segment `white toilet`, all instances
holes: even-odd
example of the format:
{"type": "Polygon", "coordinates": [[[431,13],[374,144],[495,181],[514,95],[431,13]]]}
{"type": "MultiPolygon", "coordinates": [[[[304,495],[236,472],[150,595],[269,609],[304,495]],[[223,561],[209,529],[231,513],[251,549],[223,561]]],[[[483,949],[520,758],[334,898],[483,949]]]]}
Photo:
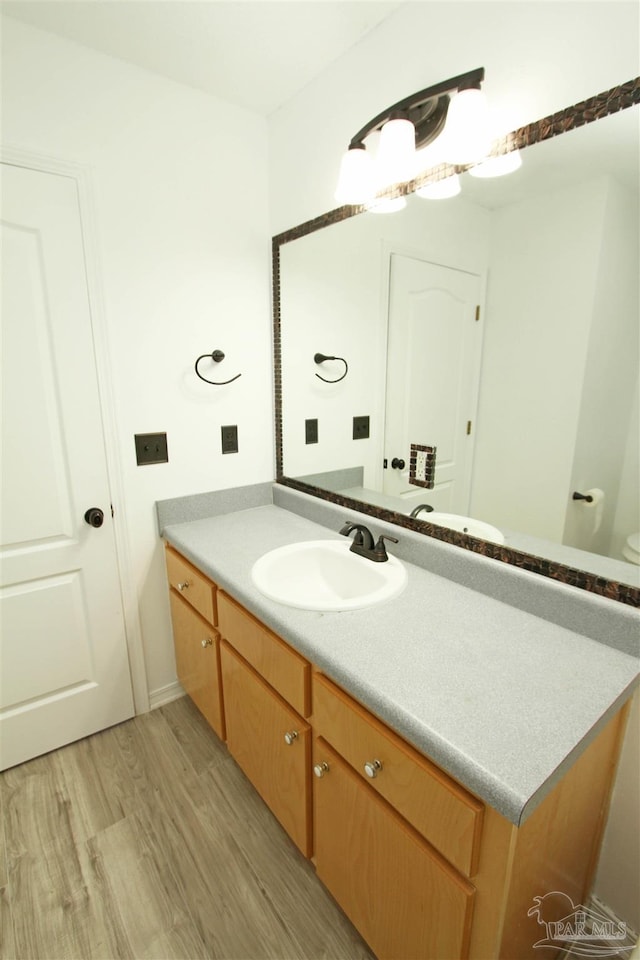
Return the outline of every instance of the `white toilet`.
{"type": "Polygon", "coordinates": [[[640,565],[640,532],[629,535],[623,547],[622,552],[625,559],[629,562],[640,565]]]}

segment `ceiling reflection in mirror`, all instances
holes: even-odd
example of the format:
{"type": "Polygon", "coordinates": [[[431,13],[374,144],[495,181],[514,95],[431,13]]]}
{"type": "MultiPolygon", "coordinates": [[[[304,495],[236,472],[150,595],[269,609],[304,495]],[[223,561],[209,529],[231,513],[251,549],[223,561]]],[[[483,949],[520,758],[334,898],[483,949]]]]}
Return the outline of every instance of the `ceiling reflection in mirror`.
{"type": "Polygon", "coordinates": [[[638,109],[637,105],[525,149],[520,170],[492,181],[461,174],[461,195],[447,200],[427,200],[410,194],[405,210],[390,215],[360,214],[309,232],[279,246],[280,369],[281,375],[281,474],[342,497],[394,512],[401,523],[434,535],[433,522],[459,532],[451,540],[465,546],[464,535],[492,528],[513,554],[539,557],[611,581],[638,586],[640,567],[627,561],[634,534],[640,530],[638,427],[638,236],[638,109]],[[436,451],[433,483],[416,485],[410,459],[411,447],[436,451]],[[423,503],[418,526],[405,520],[423,503]],[[337,360],[314,361],[315,354],[344,359],[349,371],[337,360]],[[572,499],[576,491],[592,499],[572,499]]]}

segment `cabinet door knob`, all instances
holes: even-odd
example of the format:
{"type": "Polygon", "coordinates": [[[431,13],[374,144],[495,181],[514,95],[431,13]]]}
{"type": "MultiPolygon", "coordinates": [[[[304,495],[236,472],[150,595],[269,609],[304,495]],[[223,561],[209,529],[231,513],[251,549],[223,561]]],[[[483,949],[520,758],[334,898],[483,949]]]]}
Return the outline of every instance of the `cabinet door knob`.
{"type": "Polygon", "coordinates": [[[189,581],[185,580],[186,581],[180,582],[177,585],[177,589],[181,592],[182,592],[187,589],[190,585],[189,581]]]}
{"type": "Polygon", "coordinates": [[[314,775],[318,778],[322,778],[325,774],[329,772],[329,767],[328,762],[324,761],[313,766],[314,775]]]}
{"type": "Polygon", "coordinates": [[[211,637],[207,637],[201,640],[201,647],[206,648],[213,645],[213,641],[211,637]]]}
{"type": "Polygon", "coordinates": [[[298,737],[298,732],[294,730],[284,733],[284,739],[287,745],[291,745],[295,742],[298,737]]]}
{"type": "Polygon", "coordinates": [[[379,771],[382,770],[382,764],[379,760],[375,759],[376,760],[365,762],[364,767],[365,772],[368,777],[372,779],[376,777],[379,771]]]}

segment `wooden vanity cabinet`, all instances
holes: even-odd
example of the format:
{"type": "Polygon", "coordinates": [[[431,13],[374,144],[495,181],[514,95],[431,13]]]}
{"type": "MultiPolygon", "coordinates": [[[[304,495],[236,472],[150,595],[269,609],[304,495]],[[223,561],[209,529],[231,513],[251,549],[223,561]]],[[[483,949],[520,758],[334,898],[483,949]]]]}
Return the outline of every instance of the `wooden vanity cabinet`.
{"type": "Polygon", "coordinates": [[[314,853],[318,875],[381,960],[523,960],[537,956],[535,945],[545,935],[535,915],[528,915],[535,898],[557,890],[570,897],[576,905],[588,900],[625,720],[625,710],[616,714],[520,828],[480,801],[404,741],[326,677],[316,672],[313,677],[314,783],[314,853]]]}
{"type": "Polygon", "coordinates": [[[456,871],[322,740],[314,742],[314,766],[324,773],[314,782],[314,851],[317,874],[379,958],[446,960],[467,957],[475,891],[473,885],[456,871]]]}
{"type": "Polygon", "coordinates": [[[313,677],[313,723],[315,734],[331,744],[373,790],[380,794],[413,827],[461,873],[469,878],[476,872],[482,829],[484,805],[409,745],[322,674],[315,673],[313,677]]]}
{"type": "Polygon", "coordinates": [[[304,855],[310,857],[312,852],[311,805],[311,726],[300,714],[309,714],[311,665],[224,593],[219,594],[220,629],[222,634],[221,661],[228,749],[281,824],[304,855]]]}
{"type": "Polygon", "coordinates": [[[302,853],[314,859],[319,877],[381,960],[535,960],[544,931],[533,912],[534,899],[557,890],[579,904],[588,901],[626,718],[625,707],[612,717],[520,828],[477,798],[335,684],[171,548],[166,549],[178,677],[187,691],[302,853]]]}
{"type": "Polygon", "coordinates": [[[225,740],[225,729],[220,666],[220,636],[215,627],[217,620],[215,586],[194,567],[168,546],[166,552],[167,575],[170,588],[170,602],[177,676],[183,688],[220,738],[225,740]]]}
{"type": "Polygon", "coordinates": [[[476,890],[470,879],[477,871],[482,833],[484,805],[396,735],[325,676],[316,672],[313,677],[314,776],[314,850],[317,873],[380,959],[462,960],[468,956],[476,890]]]}

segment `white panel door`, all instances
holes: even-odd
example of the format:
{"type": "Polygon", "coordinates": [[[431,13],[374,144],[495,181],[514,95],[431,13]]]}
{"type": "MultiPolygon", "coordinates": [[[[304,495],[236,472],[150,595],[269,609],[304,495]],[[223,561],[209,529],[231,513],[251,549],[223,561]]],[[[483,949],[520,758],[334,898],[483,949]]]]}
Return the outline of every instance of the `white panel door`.
{"type": "Polygon", "coordinates": [[[389,320],[387,362],[387,385],[384,456],[387,466],[383,473],[383,488],[385,492],[405,499],[410,508],[411,501],[429,503],[438,511],[468,514],[474,436],[473,425],[477,404],[482,339],[481,324],[476,320],[480,294],[480,276],[397,254],[392,254],[390,268],[389,320]],[[434,489],[425,489],[408,483],[411,443],[437,447],[434,489]],[[393,459],[404,462],[404,467],[392,467],[393,459]]]}
{"type": "Polygon", "coordinates": [[[134,712],[110,501],[76,182],[73,178],[2,164],[2,399],[2,446],[0,504],[0,768],[6,768],[131,717],[134,712]],[[105,514],[102,527],[89,526],[83,515],[94,506],[105,514]]]}

